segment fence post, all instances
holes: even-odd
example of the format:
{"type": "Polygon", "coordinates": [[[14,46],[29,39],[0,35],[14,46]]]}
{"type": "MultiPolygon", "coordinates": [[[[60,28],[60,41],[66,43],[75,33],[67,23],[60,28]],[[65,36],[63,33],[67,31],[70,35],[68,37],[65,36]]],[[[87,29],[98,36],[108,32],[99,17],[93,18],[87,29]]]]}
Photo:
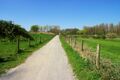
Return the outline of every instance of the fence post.
{"type": "Polygon", "coordinates": [[[40,35],[40,44],[41,42],[42,44],[42,40],[41,39],[42,39],[40,35]]]}
{"type": "Polygon", "coordinates": [[[71,46],[74,44],[72,43],[73,41],[73,36],[71,34],[71,46]]]}
{"type": "Polygon", "coordinates": [[[71,46],[71,35],[70,38],[70,43],[69,43],[71,46]]]}
{"type": "Polygon", "coordinates": [[[31,46],[30,43],[30,39],[28,39],[28,43],[29,47],[31,46]]]}
{"type": "Polygon", "coordinates": [[[76,48],[76,38],[73,40],[75,41],[74,44],[74,48],[76,48]]]}
{"type": "Polygon", "coordinates": [[[100,44],[97,44],[96,55],[96,66],[98,70],[100,67],[100,44]]]}
{"type": "Polygon", "coordinates": [[[17,38],[17,52],[18,54],[20,49],[18,48],[20,48],[19,45],[20,44],[19,41],[20,37],[18,35],[17,38]]]}
{"type": "Polygon", "coordinates": [[[70,43],[70,39],[68,35],[68,43],[70,43]]]}
{"type": "Polygon", "coordinates": [[[83,47],[84,43],[83,45],[84,41],[82,39],[81,41],[81,51],[84,51],[83,47]]]}

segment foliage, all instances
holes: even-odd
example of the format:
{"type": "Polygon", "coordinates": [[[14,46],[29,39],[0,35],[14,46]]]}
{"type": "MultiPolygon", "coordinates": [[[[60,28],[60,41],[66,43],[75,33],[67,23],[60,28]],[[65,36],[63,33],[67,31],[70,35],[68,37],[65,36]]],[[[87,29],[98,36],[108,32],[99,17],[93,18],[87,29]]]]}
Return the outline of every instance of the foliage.
{"type": "Polygon", "coordinates": [[[78,33],[77,34],[81,35],[85,35],[87,31],[85,30],[80,30],[76,32],[78,33]]]}
{"type": "Polygon", "coordinates": [[[106,38],[111,39],[118,37],[117,36],[117,34],[115,33],[107,33],[106,36],[106,38]]]}
{"type": "Polygon", "coordinates": [[[74,35],[78,34],[79,29],[75,28],[71,29],[73,28],[69,29],[65,29],[61,31],[61,34],[64,35],[74,35]]]}
{"type": "Polygon", "coordinates": [[[31,31],[34,32],[50,32],[55,34],[59,34],[60,30],[60,26],[54,25],[50,26],[48,25],[44,26],[34,25],[31,27],[31,31]]]}
{"type": "Polygon", "coordinates": [[[50,33],[51,32],[55,34],[59,34],[60,32],[60,27],[58,26],[54,26],[50,29],[50,33]]]}
{"type": "Polygon", "coordinates": [[[39,30],[39,26],[38,25],[35,25],[31,26],[31,31],[34,32],[38,32],[39,30]]]}
{"type": "MultiPolygon", "coordinates": [[[[86,32],[86,35],[100,35],[104,36],[108,34],[108,33],[115,33],[115,34],[120,36],[120,23],[116,25],[112,24],[101,24],[93,26],[85,26],[83,30],[87,31],[86,32]]],[[[111,34],[111,35],[112,35],[113,34],[111,34]]]]}
{"type": "Polygon", "coordinates": [[[3,37],[1,38],[5,37],[4,38],[7,37],[10,39],[14,39],[18,36],[20,36],[31,39],[32,41],[33,39],[24,28],[21,28],[20,25],[15,24],[14,25],[12,21],[10,21],[0,20],[0,37],[3,37]]]}

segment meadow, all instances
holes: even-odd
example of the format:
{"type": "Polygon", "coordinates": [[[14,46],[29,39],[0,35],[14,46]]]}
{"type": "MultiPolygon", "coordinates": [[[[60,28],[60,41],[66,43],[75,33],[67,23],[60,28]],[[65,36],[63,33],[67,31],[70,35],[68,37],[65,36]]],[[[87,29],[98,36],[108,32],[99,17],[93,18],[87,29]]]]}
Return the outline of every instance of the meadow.
{"type": "Polygon", "coordinates": [[[86,80],[119,80],[120,78],[120,66],[119,68],[120,64],[120,48],[119,50],[120,46],[119,39],[101,39],[87,38],[83,38],[80,36],[67,36],[65,37],[61,36],[61,41],[63,44],[63,46],[68,56],[70,64],[72,65],[74,73],[78,79],[86,80]],[[97,44],[100,44],[100,57],[99,61],[100,63],[99,68],[95,65],[97,65],[96,62],[98,60],[97,55],[98,54],[96,50],[97,48],[97,44]],[[83,52],[82,49],[82,45],[83,47],[83,52]]]}
{"type": "Polygon", "coordinates": [[[80,38],[79,36],[78,41],[81,42],[79,41],[84,40],[84,44],[88,46],[91,50],[95,52],[96,50],[97,43],[98,44],[102,45],[101,46],[101,52],[100,53],[101,57],[102,57],[109,60],[114,64],[120,64],[120,60],[119,62],[120,58],[120,40],[118,39],[109,40],[105,39],[107,40],[102,39],[98,39],[88,38],[80,38]]]}
{"type": "Polygon", "coordinates": [[[28,40],[24,39],[21,39],[20,42],[20,52],[18,53],[16,53],[17,45],[16,46],[16,41],[10,41],[6,39],[5,40],[1,39],[0,44],[0,73],[1,73],[5,72],[11,68],[16,66],[20,64],[25,61],[25,60],[28,56],[32,54],[32,52],[36,50],[41,47],[54,37],[54,35],[48,34],[37,34],[39,33],[35,34],[36,33],[30,35],[35,39],[33,40],[31,40],[29,44],[28,40]],[[29,45],[30,43],[30,47],[29,45]]]}

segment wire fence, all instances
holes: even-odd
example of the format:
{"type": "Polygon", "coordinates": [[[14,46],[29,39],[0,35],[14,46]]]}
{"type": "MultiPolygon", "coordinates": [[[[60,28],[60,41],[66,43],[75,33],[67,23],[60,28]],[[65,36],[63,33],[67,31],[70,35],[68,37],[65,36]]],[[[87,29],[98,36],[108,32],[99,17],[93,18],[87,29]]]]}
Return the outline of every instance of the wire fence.
{"type": "Polygon", "coordinates": [[[103,80],[120,80],[120,64],[116,63],[112,63],[111,60],[104,58],[100,56],[101,52],[101,48],[102,49],[100,44],[98,43],[96,46],[96,50],[94,51],[89,48],[91,47],[88,47],[85,43],[85,41],[81,39],[81,41],[77,39],[79,38],[77,37],[81,37],[77,35],[66,35],[68,36],[64,36],[65,41],[76,51],[78,52],[83,59],[87,60],[95,66],[95,69],[99,71],[103,78],[103,80]]]}

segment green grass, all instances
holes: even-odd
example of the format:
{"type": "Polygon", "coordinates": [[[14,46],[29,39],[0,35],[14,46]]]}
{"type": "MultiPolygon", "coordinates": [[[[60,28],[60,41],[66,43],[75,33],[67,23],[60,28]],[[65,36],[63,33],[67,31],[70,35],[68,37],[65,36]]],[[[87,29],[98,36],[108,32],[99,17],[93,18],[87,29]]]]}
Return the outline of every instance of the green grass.
{"type": "MultiPolygon", "coordinates": [[[[96,45],[99,43],[101,46],[101,56],[104,58],[109,59],[114,63],[120,63],[120,40],[114,40],[116,39],[112,40],[108,40],[96,39],[84,39],[86,38],[83,39],[86,45],[94,51],[96,50],[96,45]]],[[[82,38],[77,39],[80,41],[81,39],[82,38]]]]}
{"type": "Polygon", "coordinates": [[[63,38],[61,36],[60,40],[61,38],[62,45],[64,49],[65,50],[68,57],[69,62],[71,65],[74,73],[78,80],[100,80],[100,75],[96,70],[92,64],[88,61],[86,61],[80,57],[79,53],[78,53],[74,50],[72,48],[69,44],[65,42],[63,38]]]}
{"type": "Polygon", "coordinates": [[[20,48],[25,49],[18,54],[16,54],[16,43],[14,42],[0,42],[0,58],[6,59],[4,61],[0,61],[0,74],[11,68],[16,66],[24,62],[27,57],[32,54],[32,52],[36,50],[44,45],[54,37],[54,35],[42,34],[32,34],[33,37],[37,37],[36,38],[36,40],[35,41],[31,41],[31,45],[35,45],[31,47],[28,46],[28,41],[20,41],[20,48]],[[42,39],[42,43],[39,43],[39,39],[37,39],[38,38],[40,37],[40,35],[42,39]]]}

